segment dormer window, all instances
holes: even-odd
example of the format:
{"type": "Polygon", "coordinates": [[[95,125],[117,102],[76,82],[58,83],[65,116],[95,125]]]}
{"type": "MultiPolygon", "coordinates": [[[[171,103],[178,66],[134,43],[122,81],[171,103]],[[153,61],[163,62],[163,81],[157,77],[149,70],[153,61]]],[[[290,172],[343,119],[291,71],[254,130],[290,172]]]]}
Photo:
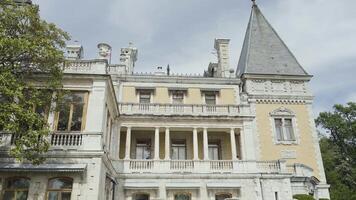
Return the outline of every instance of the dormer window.
{"type": "Polygon", "coordinates": [[[297,139],[296,135],[297,133],[296,124],[296,120],[295,115],[292,111],[282,107],[270,113],[272,123],[273,131],[273,135],[275,144],[295,144],[297,143],[297,139]]]}

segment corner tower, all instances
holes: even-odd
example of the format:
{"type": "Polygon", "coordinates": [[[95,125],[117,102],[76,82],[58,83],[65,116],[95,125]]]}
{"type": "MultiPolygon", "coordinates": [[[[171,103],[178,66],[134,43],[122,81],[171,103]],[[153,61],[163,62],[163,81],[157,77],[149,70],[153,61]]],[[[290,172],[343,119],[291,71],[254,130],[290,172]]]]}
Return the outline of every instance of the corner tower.
{"type": "Polygon", "coordinates": [[[308,84],[312,77],[306,72],[286,45],[271,25],[264,16],[259,8],[254,1],[238,65],[236,72],[243,82],[242,91],[247,94],[249,102],[256,117],[254,123],[254,128],[256,135],[257,144],[256,151],[260,160],[266,160],[283,159],[287,160],[288,169],[295,170],[301,166],[308,174],[304,173],[292,177],[291,181],[294,194],[313,194],[316,199],[323,198],[330,198],[320,151],[317,134],[314,122],[312,111],[313,96],[309,88],[308,84]],[[309,180],[308,185],[300,182],[302,177],[309,180]],[[300,189],[302,184],[305,189],[300,189]]]}

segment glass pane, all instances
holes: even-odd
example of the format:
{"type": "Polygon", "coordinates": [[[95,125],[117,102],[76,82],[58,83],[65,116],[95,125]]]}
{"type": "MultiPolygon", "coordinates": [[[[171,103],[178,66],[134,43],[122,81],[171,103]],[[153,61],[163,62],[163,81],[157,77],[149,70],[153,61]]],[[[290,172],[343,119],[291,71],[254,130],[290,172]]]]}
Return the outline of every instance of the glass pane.
{"type": "Polygon", "coordinates": [[[178,147],[172,147],[172,153],[171,158],[174,160],[178,160],[179,156],[178,158],[178,154],[179,150],[178,147]]]}
{"type": "Polygon", "coordinates": [[[72,187],[72,180],[68,179],[61,178],[57,178],[55,179],[51,179],[49,182],[49,188],[52,189],[71,189],[72,187]]]}
{"type": "Polygon", "coordinates": [[[278,141],[282,141],[284,138],[283,139],[282,124],[282,119],[275,119],[275,124],[276,136],[278,141]]]}
{"type": "Polygon", "coordinates": [[[64,104],[66,105],[62,105],[59,112],[59,116],[57,130],[62,131],[66,131],[68,130],[68,126],[70,111],[70,104],[64,104]]]}
{"type": "Polygon", "coordinates": [[[215,94],[205,94],[205,98],[206,104],[211,105],[216,105],[216,98],[215,94]]]}
{"type": "Polygon", "coordinates": [[[294,134],[293,132],[292,119],[285,119],[284,121],[285,125],[286,135],[287,138],[286,139],[290,141],[293,140],[295,140],[294,134]]]}
{"type": "Polygon", "coordinates": [[[61,195],[61,199],[59,200],[70,200],[71,198],[71,192],[62,192],[61,195]]]}
{"type": "Polygon", "coordinates": [[[14,198],[14,192],[12,191],[5,191],[4,195],[3,200],[13,200],[14,198]]]}
{"type": "Polygon", "coordinates": [[[83,108],[84,104],[73,104],[73,111],[71,125],[71,131],[81,131],[82,119],[83,112],[83,108]]]}
{"type": "Polygon", "coordinates": [[[143,159],[143,151],[144,151],[142,146],[137,146],[136,149],[136,159],[143,159]]]}
{"type": "Polygon", "coordinates": [[[150,147],[148,145],[144,147],[143,158],[146,159],[150,159],[151,155],[150,147]]]}
{"type": "Polygon", "coordinates": [[[178,147],[179,150],[177,151],[179,151],[178,156],[178,160],[186,160],[186,150],[185,146],[178,147]]]}
{"type": "Polygon", "coordinates": [[[29,188],[30,183],[28,179],[22,178],[15,178],[17,179],[12,179],[8,180],[7,184],[7,188],[18,188],[25,189],[29,188]]]}
{"type": "Polygon", "coordinates": [[[27,200],[28,192],[29,191],[18,191],[16,194],[16,200],[27,200]]]}
{"type": "Polygon", "coordinates": [[[58,200],[58,195],[59,197],[58,192],[49,192],[48,195],[48,200],[58,200]]]}

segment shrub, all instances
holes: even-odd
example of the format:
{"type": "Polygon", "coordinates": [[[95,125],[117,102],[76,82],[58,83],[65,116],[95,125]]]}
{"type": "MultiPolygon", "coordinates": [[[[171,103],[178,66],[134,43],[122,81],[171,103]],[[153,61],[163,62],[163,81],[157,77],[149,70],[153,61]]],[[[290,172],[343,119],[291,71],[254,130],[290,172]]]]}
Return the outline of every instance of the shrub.
{"type": "Polygon", "coordinates": [[[299,200],[314,200],[314,198],[312,196],[304,194],[296,194],[298,195],[294,195],[293,198],[299,200]]]}
{"type": "Polygon", "coordinates": [[[319,198],[319,200],[328,200],[330,199],[324,198],[319,198]]]}

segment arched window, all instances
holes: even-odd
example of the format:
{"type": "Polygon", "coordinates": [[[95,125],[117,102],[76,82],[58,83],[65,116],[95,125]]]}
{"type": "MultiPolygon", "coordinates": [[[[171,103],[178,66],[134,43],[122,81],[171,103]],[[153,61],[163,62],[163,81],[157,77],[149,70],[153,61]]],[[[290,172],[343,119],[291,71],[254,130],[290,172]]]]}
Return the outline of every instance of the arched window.
{"type": "Polygon", "coordinates": [[[136,200],[149,200],[149,195],[147,194],[135,194],[133,199],[136,200]]]}
{"type": "Polygon", "coordinates": [[[191,200],[191,195],[186,193],[178,193],[180,194],[175,194],[174,196],[174,200],[191,200]]]}
{"type": "Polygon", "coordinates": [[[47,199],[50,200],[69,200],[71,199],[71,195],[72,189],[73,180],[74,179],[61,177],[62,178],[55,178],[49,179],[47,193],[47,199]]]}
{"type": "Polygon", "coordinates": [[[6,180],[6,184],[4,192],[3,200],[26,200],[28,195],[28,192],[30,184],[30,180],[27,178],[9,178],[7,179],[6,180]]]}
{"type": "Polygon", "coordinates": [[[223,193],[221,194],[216,194],[215,196],[215,200],[224,200],[230,198],[232,198],[232,195],[228,193],[223,193]]]}

